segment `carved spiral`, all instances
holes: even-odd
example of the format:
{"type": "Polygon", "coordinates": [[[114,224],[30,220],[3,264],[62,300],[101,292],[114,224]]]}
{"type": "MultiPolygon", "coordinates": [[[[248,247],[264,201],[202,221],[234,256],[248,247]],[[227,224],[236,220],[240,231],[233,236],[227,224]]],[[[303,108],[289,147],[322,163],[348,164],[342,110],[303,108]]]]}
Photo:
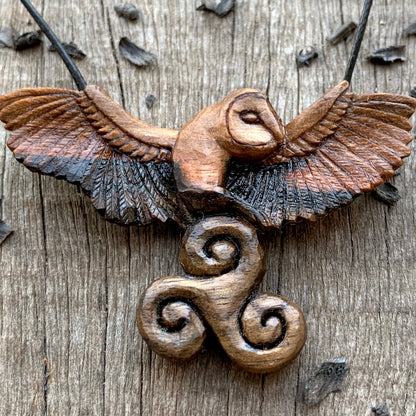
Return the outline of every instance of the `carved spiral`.
{"type": "Polygon", "coordinates": [[[238,318],[239,331],[238,336],[230,326],[228,336],[222,343],[224,349],[233,361],[248,371],[260,373],[265,373],[278,370],[288,364],[296,358],[305,343],[306,337],[306,325],[302,313],[295,304],[279,296],[267,292],[252,298],[244,305],[238,318]]]}
{"type": "Polygon", "coordinates": [[[259,349],[267,350],[271,349],[282,342],[287,332],[287,322],[284,310],[287,304],[280,298],[273,295],[262,294],[254,299],[250,299],[243,312],[240,318],[240,326],[241,332],[246,342],[254,348],[259,349]]]}
{"type": "MultiPolygon", "coordinates": [[[[216,276],[223,275],[239,267],[244,269],[238,270],[240,273],[249,272],[251,276],[254,273],[250,270],[257,264],[264,269],[264,252],[262,247],[259,243],[255,230],[251,227],[234,218],[226,217],[208,217],[199,222],[189,231],[185,234],[180,254],[180,261],[186,273],[195,276],[216,276]],[[243,265],[240,265],[240,259],[243,259],[243,265]]],[[[253,272],[257,273],[257,266],[253,272]]]]}
{"type": "Polygon", "coordinates": [[[250,371],[259,372],[267,372],[276,370],[287,364],[296,357],[304,345],[306,338],[306,325],[302,313],[296,305],[282,297],[273,294],[263,293],[254,298],[250,299],[243,310],[239,320],[241,334],[247,344],[240,356],[244,357],[243,366],[250,371]],[[259,351],[253,354],[253,349],[259,351]]]}
{"type": "Polygon", "coordinates": [[[180,359],[189,359],[202,349],[206,334],[206,327],[210,327],[231,359],[249,371],[258,372],[273,371],[283,366],[296,357],[305,342],[306,328],[302,314],[295,305],[283,298],[270,294],[262,294],[249,298],[253,291],[257,286],[265,271],[265,259],[262,245],[259,243],[255,229],[245,221],[224,216],[204,218],[185,234],[180,255],[180,260],[187,275],[183,277],[175,276],[162,278],[154,282],[147,290],[138,309],[137,320],[141,334],[155,352],[164,356],[180,359]]]}
{"type": "Polygon", "coordinates": [[[206,336],[205,327],[201,315],[207,320],[215,314],[218,306],[215,298],[218,293],[229,293],[232,299],[232,286],[235,282],[235,274],[244,277],[244,287],[235,303],[237,305],[242,303],[256,280],[264,271],[264,257],[262,248],[259,244],[255,230],[238,220],[228,217],[208,217],[197,223],[184,235],[180,256],[181,262],[186,273],[191,276],[183,277],[178,276],[162,278],[153,283],[144,294],[137,315],[137,322],[141,334],[155,352],[165,356],[183,359],[191,358],[201,349],[206,336]],[[202,281],[193,277],[204,278],[202,281]]]}
{"type": "Polygon", "coordinates": [[[137,321],[140,332],[149,345],[157,354],[176,359],[190,359],[200,351],[204,343],[206,335],[205,327],[197,311],[191,300],[195,293],[187,291],[178,283],[183,278],[177,277],[168,277],[156,281],[145,293],[137,314],[137,321]]]}

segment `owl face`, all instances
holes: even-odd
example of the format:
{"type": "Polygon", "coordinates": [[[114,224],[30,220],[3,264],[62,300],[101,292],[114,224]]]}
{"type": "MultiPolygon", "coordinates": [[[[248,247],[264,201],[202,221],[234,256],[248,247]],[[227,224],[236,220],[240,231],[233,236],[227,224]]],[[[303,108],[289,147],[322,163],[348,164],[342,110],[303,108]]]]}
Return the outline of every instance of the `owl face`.
{"type": "Polygon", "coordinates": [[[232,156],[242,158],[263,158],[283,144],[284,140],[284,129],[281,121],[274,110],[266,96],[261,91],[244,89],[233,92],[224,100],[228,105],[224,106],[225,112],[224,116],[227,132],[227,139],[223,141],[222,145],[227,149],[232,156]]]}

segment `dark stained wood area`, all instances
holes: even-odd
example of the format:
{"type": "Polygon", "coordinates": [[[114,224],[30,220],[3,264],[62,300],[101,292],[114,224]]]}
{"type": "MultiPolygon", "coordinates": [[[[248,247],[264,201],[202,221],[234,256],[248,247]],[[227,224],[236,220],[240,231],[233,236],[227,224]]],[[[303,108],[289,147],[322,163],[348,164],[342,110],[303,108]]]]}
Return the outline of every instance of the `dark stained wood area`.
{"type": "MultiPolygon", "coordinates": [[[[30,172],[17,163],[6,144],[10,134],[0,129],[0,218],[15,231],[0,245],[0,415],[248,415],[371,415],[371,408],[385,403],[393,415],[415,415],[416,327],[415,156],[408,157],[392,181],[402,197],[392,208],[366,195],[314,223],[303,223],[266,234],[264,241],[268,269],[259,292],[280,293],[303,310],[309,336],[299,356],[291,364],[274,374],[252,374],[237,368],[213,340],[196,358],[184,364],[171,361],[154,354],[140,335],[135,320],[141,295],[156,279],[184,274],[179,261],[182,230],[172,222],[129,228],[105,222],[79,187],[30,172]],[[323,361],[345,356],[350,370],[340,392],[332,393],[314,407],[306,407],[301,398],[302,385],[323,361]]],[[[102,86],[112,99],[144,123],[164,129],[160,143],[165,152],[146,153],[163,161],[143,170],[142,175],[169,177],[172,146],[181,127],[202,109],[220,102],[232,91],[245,88],[264,91],[285,125],[342,81],[353,37],[334,46],[325,39],[346,21],[358,21],[363,1],[329,0],[323,2],[255,0],[236,0],[235,10],[223,18],[196,10],[200,3],[186,0],[143,0],[137,4],[142,16],[134,23],[118,17],[112,0],[34,0],[35,5],[63,41],[74,41],[88,56],[77,63],[88,83],[102,86]],[[118,42],[123,35],[157,56],[158,65],[140,69],[119,55],[118,42]],[[307,67],[297,67],[295,54],[312,44],[320,55],[307,67]],[[151,110],[145,104],[149,93],[157,98],[151,110]]],[[[338,149],[360,118],[380,110],[391,114],[389,103],[373,108],[374,100],[365,94],[383,93],[407,95],[416,82],[416,37],[402,35],[414,18],[414,0],[375,1],[352,82],[343,99],[360,101],[334,136],[338,149]],[[406,62],[376,67],[365,59],[371,51],[395,44],[406,44],[406,62]]],[[[18,52],[0,47],[0,96],[16,89],[45,87],[72,90],[76,88],[58,55],[49,52],[46,38],[40,47],[18,52]]],[[[242,161],[234,161],[214,185],[227,187],[235,198],[250,198],[250,189],[257,186],[249,167],[242,161]],[[238,169],[246,175],[233,182],[238,169]]],[[[0,1],[0,29],[13,26],[20,34],[37,29],[20,2],[0,1]]],[[[387,162],[387,173],[360,171],[370,182],[356,193],[367,189],[391,175],[407,152],[408,134],[394,143],[381,125],[382,134],[398,155],[387,162]]],[[[299,150],[307,120],[286,126],[294,139],[291,153],[299,150]]],[[[287,153],[271,159],[260,175],[265,184],[276,161],[283,162],[280,173],[288,175],[287,153]]],[[[400,128],[409,128],[404,120],[414,100],[398,102],[404,113],[386,117],[400,128]]],[[[185,214],[169,211],[174,202],[158,219],[175,218],[185,214]]],[[[123,142],[129,155],[145,151],[123,142]]],[[[170,192],[171,182],[161,182],[161,192],[170,192]]],[[[366,130],[357,140],[364,144],[371,134],[366,130]]],[[[149,136],[160,137],[160,130],[154,127],[149,136]]],[[[128,222],[135,222],[129,211],[123,214],[128,222]]],[[[91,90],[89,97],[100,97],[100,91],[91,90]]],[[[238,138],[239,125],[229,126],[238,138]]],[[[287,211],[289,221],[300,213],[287,211]]],[[[295,163],[301,172],[300,152],[295,163]]],[[[252,114],[242,115],[250,123],[252,114]]],[[[150,214],[141,223],[151,222],[150,214]]],[[[323,128],[332,129],[328,121],[323,128]]],[[[269,198],[265,188],[263,200],[269,198]]]]}

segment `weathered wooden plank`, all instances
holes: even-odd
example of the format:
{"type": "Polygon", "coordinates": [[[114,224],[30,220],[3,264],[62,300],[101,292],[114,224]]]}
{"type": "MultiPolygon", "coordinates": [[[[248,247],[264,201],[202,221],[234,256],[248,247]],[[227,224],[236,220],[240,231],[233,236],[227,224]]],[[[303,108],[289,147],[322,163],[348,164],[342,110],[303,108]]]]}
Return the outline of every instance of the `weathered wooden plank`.
{"type": "MultiPolygon", "coordinates": [[[[22,172],[21,167],[12,161],[13,157],[5,147],[5,135],[3,130],[0,136],[0,158],[2,162],[0,177],[1,189],[1,217],[19,230],[0,247],[0,335],[0,364],[1,384],[0,391],[1,397],[0,414],[31,415],[43,415],[45,407],[44,390],[46,369],[45,356],[45,271],[46,263],[44,239],[45,235],[42,220],[42,203],[39,178],[33,178],[29,172],[22,172]],[[25,228],[27,232],[18,232],[25,228]]],[[[20,65],[16,67],[13,63],[17,58],[17,53],[1,49],[0,70],[3,75],[0,79],[0,88],[3,93],[9,89],[15,89],[23,86],[26,80],[37,80],[40,74],[36,51],[27,51],[20,59],[20,65]]],[[[1,2],[1,26],[14,26],[22,31],[27,30],[27,15],[23,13],[19,5],[1,2]]]]}
{"type": "MultiPolygon", "coordinates": [[[[178,364],[156,357],[140,339],[135,322],[135,311],[140,294],[155,278],[182,272],[176,258],[181,238],[175,225],[157,225],[137,230],[106,224],[76,187],[28,173],[0,146],[1,216],[17,230],[0,248],[0,375],[0,414],[47,414],[240,415],[297,415],[370,414],[373,404],[387,402],[393,414],[414,415],[415,365],[415,225],[414,158],[410,158],[395,180],[403,199],[391,209],[366,196],[313,225],[302,225],[269,235],[268,252],[269,271],[262,288],[280,292],[303,308],[309,327],[309,339],[300,357],[289,367],[274,375],[250,375],[230,366],[226,356],[208,350],[191,363],[178,364]],[[330,396],[314,408],[306,408],[298,398],[300,384],[319,361],[337,356],[347,357],[351,370],[343,391],[330,396]]],[[[84,0],[35,2],[64,41],[74,40],[89,56],[79,64],[88,82],[102,85],[114,99],[143,120],[160,126],[179,127],[200,109],[223,98],[232,89],[251,86],[265,90],[283,119],[288,121],[342,78],[352,40],[329,47],[324,38],[344,20],[358,19],[362,3],[331,0],[325,2],[246,0],[237,1],[236,11],[225,18],[194,11],[198,3],[182,0],[140,1],[143,19],[137,23],[126,22],[115,15],[113,0],[90,2],[84,0]],[[142,70],[132,66],[118,55],[117,42],[124,35],[158,56],[159,67],[142,70]],[[294,57],[297,50],[312,43],[321,53],[310,68],[297,68],[294,57]],[[158,99],[151,111],[145,107],[145,96],[152,92],[158,99]]],[[[401,38],[401,30],[410,23],[413,1],[375,2],[352,86],[355,92],[376,91],[406,93],[414,82],[416,43],[413,38],[401,38]],[[404,64],[376,68],[364,61],[365,54],[378,47],[406,42],[409,59],[404,64]]],[[[0,93],[24,86],[74,86],[57,55],[48,53],[45,45],[40,49],[20,53],[0,48],[0,93]]],[[[13,24],[20,32],[34,28],[20,4],[0,0],[0,27],[13,24]]]]}
{"type": "MultiPolygon", "coordinates": [[[[343,391],[325,399],[320,405],[308,409],[298,400],[295,414],[310,415],[355,414],[371,415],[371,407],[376,403],[387,403],[393,414],[412,414],[415,405],[408,398],[408,388],[414,389],[415,384],[411,377],[414,359],[406,360],[406,364],[398,365],[397,355],[412,354],[415,348],[408,330],[404,331],[399,322],[415,322],[412,310],[413,290],[406,290],[403,285],[414,286],[414,260],[409,260],[415,250],[414,243],[406,240],[406,230],[413,229],[413,192],[410,188],[413,158],[405,162],[404,173],[407,179],[402,182],[399,175],[394,182],[402,189],[402,200],[393,208],[388,208],[367,196],[359,199],[349,208],[335,213],[313,225],[305,225],[285,230],[280,247],[284,261],[280,267],[282,292],[304,306],[310,336],[300,359],[299,380],[305,380],[309,371],[318,363],[328,358],[344,356],[348,359],[351,371],[343,391]],[[388,352],[388,344],[394,349],[388,352]]],[[[335,48],[324,43],[324,37],[337,24],[332,17],[339,15],[339,6],[346,21],[351,17],[358,22],[361,5],[354,2],[324,2],[314,12],[320,17],[318,25],[311,8],[296,9],[296,18],[307,23],[303,35],[310,43],[321,46],[321,56],[310,68],[298,69],[300,108],[304,108],[322,94],[322,85],[326,89],[342,77],[345,66],[345,46],[350,47],[350,41],[335,48]]],[[[377,47],[405,41],[400,36],[403,10],[408,10],[410,3],[387,5],[374,2],[370,24],[352,83],[352,91],[409,92],[408,77],[402,75],[413,67],[413,62],[391,67],[373,67],[364,60],[364,56],[377,47]]],[[[276,376],[267,376],[265,402],[267,406],[266,414],[272,414],[272,401],[276,388],[276,376]]],[[[408,42],[410,57],[414,51],[414,42],[408,42]]]]}

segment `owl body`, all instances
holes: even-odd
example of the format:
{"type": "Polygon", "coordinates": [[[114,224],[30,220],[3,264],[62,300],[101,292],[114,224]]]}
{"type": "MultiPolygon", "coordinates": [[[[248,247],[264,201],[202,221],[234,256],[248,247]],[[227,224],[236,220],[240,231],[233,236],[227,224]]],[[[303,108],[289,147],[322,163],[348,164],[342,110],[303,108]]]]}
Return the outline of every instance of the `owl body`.
{"type": "Polygon", "coordinates": [[[284,128],[280,120],[272,108],[267,98],[261,91],[249,89],[241,89],[233,92],[220,102],[201,111],[189,122],[185,124],[179,132],[172,154],[176,184],[179,192],[198,195],[215,193],[222,194],[226,192],[224,186],[228,164],[231,158],[254,161],[264,159],[275,151],[278,145],[283,142],[284,128]]]}

